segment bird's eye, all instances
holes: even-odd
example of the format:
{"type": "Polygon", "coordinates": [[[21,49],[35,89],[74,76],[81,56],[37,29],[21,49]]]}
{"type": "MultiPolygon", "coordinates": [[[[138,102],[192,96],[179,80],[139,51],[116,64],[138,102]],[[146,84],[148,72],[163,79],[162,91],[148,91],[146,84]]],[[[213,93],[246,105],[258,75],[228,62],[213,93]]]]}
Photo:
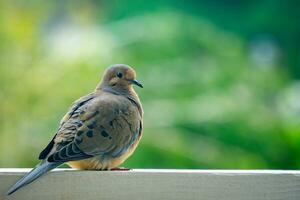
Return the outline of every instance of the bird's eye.
{"type": "Polygon", "coordinates": [[[123,76],[124,75],[120,72],[118,72],[117,75],[117,77],[122,78],[123,76]]]}

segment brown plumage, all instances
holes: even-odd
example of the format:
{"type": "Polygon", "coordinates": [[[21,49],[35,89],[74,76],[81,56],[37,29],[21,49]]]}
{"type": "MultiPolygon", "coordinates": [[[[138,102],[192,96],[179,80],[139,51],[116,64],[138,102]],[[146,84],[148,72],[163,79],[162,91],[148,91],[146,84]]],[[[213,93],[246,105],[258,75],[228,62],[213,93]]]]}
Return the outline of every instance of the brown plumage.
{"type": "Polygon", "coordinates": [[[136,79],[136,75],[133,69],[125,64],[114,65],[107,69],[100,84],[96,87],[95,91],[77,100],[63,118],[57,132],[54,137],[44,150],[40,153],[39,157],[42,161],[40,164],[11,188],[8,194],[12,193],[21,187],[31,182],[46,172],[66,162],[69,166],[79,169],[85,169],[108,170],[115,168],[122,164],[133,152],[141,139],[143,127],[143,110],[139,99],[131,84],[134,84],[143,87],[136,79]]]}

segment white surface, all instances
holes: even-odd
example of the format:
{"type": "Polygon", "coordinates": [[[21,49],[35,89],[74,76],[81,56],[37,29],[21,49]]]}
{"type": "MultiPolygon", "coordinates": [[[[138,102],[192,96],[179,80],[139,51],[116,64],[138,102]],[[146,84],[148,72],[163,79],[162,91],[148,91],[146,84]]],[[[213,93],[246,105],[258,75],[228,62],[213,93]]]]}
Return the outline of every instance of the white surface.
{"type": "Polygon", "coordinates": [[[5,198],[4,194],[8,188],[31,169],[0,169],[0,200],[7,199],[23,199],[34,200],[38,199],[45,200],[56,199],[89,200],[114,199],[119,200],[128,199],[132,200],[137,199],[147,200],[154,199],[168,200],[175,199],[223,200],[274,200],[300,200],[300,171],[268,170],[181,170],[141,169],[136,169],[128,171],[114,171],[110,172],[92,171],[79,171],[67,169],[58,169],[53,171],[29,185],[21,189],[11,196],[5,198]]]}

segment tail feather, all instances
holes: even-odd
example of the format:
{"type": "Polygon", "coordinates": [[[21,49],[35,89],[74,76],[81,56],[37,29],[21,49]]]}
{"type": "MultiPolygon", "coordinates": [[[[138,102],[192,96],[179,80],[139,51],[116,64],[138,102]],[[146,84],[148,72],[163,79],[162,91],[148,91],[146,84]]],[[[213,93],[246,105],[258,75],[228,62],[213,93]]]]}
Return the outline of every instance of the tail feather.
{"type": "Polygon", "coordinates": [[[6,194],[6,195],[10,195],[22,187],[32,182],[47,172],[57,167],[63,163],[50,163],[46,161],[43,162],[39,164],[27,174],[22,178],[13,186],[12,186],[6,194]]]}

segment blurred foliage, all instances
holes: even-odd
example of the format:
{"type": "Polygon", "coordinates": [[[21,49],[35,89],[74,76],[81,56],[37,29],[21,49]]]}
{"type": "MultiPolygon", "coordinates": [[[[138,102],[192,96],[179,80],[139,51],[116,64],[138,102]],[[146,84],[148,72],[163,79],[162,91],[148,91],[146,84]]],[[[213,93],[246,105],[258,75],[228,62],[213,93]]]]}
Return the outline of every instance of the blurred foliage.
{"type": "Polygon", "coordinates": [[[146,86],[143,90],[137,89],[143,103],[145,112],[145,128],[143,140],[135,153],[123,166],[129,167],[146,168],[222,168],[245,169],[253,168],[300,169],[300,100],[300,46],[299,1],[259,0],[185,1],[180,0],[152,1],[68,1],[2,1],[0,3],[0,113],[0,167],[31,167],[36,164],[38,154],[52,137],[56,130],[60,119],[74,100],[94,89],[106,67],[114,63],[125,63],[133,66],[137,71],[139,79],[146,86]]]}

